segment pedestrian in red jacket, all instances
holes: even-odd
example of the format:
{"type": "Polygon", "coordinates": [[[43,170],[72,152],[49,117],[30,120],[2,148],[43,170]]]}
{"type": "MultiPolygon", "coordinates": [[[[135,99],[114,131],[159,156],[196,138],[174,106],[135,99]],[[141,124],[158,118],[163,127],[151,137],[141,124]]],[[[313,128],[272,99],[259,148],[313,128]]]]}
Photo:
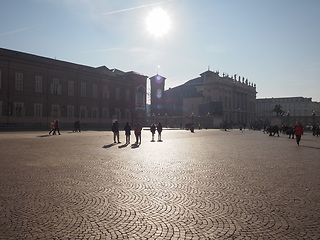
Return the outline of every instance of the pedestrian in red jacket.
{"type": "Polygon", "coordinates": [[[296,140],[298,147],[300,142],[301,138],[301,134],[302,136],[304,132],[303,130],[303,127],[301,125],[299,121],[297,121],[296,126],[294,128],[294,132],[296,136],[296,140]]]}

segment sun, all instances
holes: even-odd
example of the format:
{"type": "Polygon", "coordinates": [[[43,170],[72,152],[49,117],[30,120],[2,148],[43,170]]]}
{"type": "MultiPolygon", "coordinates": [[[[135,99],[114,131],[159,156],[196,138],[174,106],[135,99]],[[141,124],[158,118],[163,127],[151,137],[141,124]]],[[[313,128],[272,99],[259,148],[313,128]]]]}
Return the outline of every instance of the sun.
{"type": "Polygon", "coordinates": [[[160,37],[166,34],[169,30],[171,26],[170,18],[164,10],[160,8],[157,8],[152,10],[146,19],[146,23],[148,32],[151,34],[156,37],[160,37]]]}

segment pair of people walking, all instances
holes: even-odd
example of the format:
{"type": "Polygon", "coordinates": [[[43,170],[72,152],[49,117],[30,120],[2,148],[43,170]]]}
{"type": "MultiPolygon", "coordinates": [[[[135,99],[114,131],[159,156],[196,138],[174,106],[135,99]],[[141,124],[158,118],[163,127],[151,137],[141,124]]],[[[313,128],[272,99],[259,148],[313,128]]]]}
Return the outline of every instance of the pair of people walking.
{"type": "Polygon", "coordinates": [[[156,130],[157,130],[158,134],[158,141],[162,141],[161,138],[162,129],[162,125],[160,121],[156,127],[155,123],[152,124],[150,128],[150,130],[152,134],[152,140],[150,141],[154,142],[155,141],[154,138],[156,130]]]}
{"type": "Polygon", "coordinates": [[[55,120],[53,120],[50,124],[50,129],[49,134],[50,136],[52,132],[52,135],[56,135],[56,130],[60,136],[61,135],[59,129],[59,120],[57,119],[55,120]]]}
{"type": "MultiPolygon", "coordinates": [[[[135,144],[140,145],[141,143],[141,135],[142,127],[140,123],[139,123],[135,125],[134,131],[136,139],[136,140],[135,144]]],[[[130,122],[127,122],[124,128],[126,139],[126,144],[130,144],[131,131],[131,127],[129,123],[130,122]]]]}

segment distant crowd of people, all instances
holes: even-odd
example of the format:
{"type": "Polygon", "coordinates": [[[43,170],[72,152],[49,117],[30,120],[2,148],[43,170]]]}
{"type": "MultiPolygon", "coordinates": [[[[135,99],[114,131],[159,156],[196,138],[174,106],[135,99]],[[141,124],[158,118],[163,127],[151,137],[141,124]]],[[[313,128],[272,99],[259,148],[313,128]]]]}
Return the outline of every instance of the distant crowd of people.
{"type": "MultiPolygon", "coordinates": [[[[48,134],[51,135],[52,132],[52,135],[56,135],[58,133],[60,135],[61,135],[59,127],[59,120],[57,119],[55,120],[53,120],[50,124],[50,130],[48,134]]],[[[81,132],[80,127],[80,121],[78,120],[76,120],[74,124],[73,132],[81,132]]]]}
{"type": "MultiPolygon", "coordinates": [[[[269,127],[264,127],[264,128],[263,132],[269,134],[269,136],[274,136],[277,134],[278,138],[280,136],[279,134],[279,130],[281,130],[283,134],[287,134],[289,137],[290,138],[294,139],[294,136],[296,136],[296,142],[298,146],[300,145],[301,137],[304,133],[304,130],[302,126],[299,121],[297,121],[295,126],[294,127],[285,125],[280,128],[276,125],[272,126],[271,124],[269,127]]],[[[312,134],[315,135],[315,133],[312,134]]]]}
{"type": "MultiPolygon", "coordinates": [[[[160,121],[157,125],[153,123],[150,128],[150,130],[152,134],[152,140],[150,141],[154,142],[154,137],[157,130],[158,134],[158,141],[161,141],[162,125],[160,121]]],[[[59,127],[59,121],[60,120],[56,119],[50,123],[50,130],[48,134],[50,135],[54,135],[58,134],[61,135],[59,127]]],[[[134,127],[134,132],[136,140],[134,144],[139,145],[141,144],[141,138],[142,126],[140,123],[136,123],[134,127]]],[[[119,129],[119,125],[118,121],[116,121],[112,124],[112,128],[113,136],[114,143],[122,143],[120,142],[119,129]]],[[[125,134],[126,138],[126,144],[130,144],[130,140],[131,132],[132,128],[128,121],[124,127],[125,134]]],[[[80,121],[76,120],[74,124],[73,131],[74,132],[81,132],[80,125],[80,121]]]]}
{"type": "MultiPolygon", "coordinates": [[[[279,128],[278,126],[265,126],[263,132],[267,133],[271,136],[279,135],[279,131],[283,133],[283,134],[287,134],[290,138],[294,139],[294,136],[296,136],[296,141],[298,146],[300,145],[301,137],[304,133],[304,129],[298,120],[294,127],[285,125],[279,128]]],[[[124,129],[126,141],[127,146],[129,143],[130,145],[131,131],[134,130],[135,140],[136,138],[135,144],[140,146],[141,142],[141,137],[142,127],[140,123],[135,124],[134,129],[132,129],[130,123],[126,122],[124,129]]],[[[154,122],[150,127],[151,137],[151,142],[155,142],[155,135],[158,131],[158,141],[162,141],[161,137],[162,129],[162,125],[160,121],[157,126],[154,122]]],[[[61,135],[59,127],[59,119],[54,119],[50,124],[50,128],[49,135],[54,135],[58,134],[61,135]]],[[[112,125],[113,139],[115,143],[120,143],[119,128],[119,124],[116,120],[112,125]]],[[[312,129],[313,136],[320,136],[320,129],[319,124],[315,124],[312,129]]],[[[80,122],[78,119],[74,124],[73,132],[81,132],[80,127],[80,122]]],[[[242,130],[242,127],[239,128],[242,130]]]]}
{"type": "MultiPolygon", "coordinates": [[[[156,131],[158,132],[158,141],[161,141],[162,125],[160,121],[157,126],[154,122],[151,126],[150,129],[150,130],[152,134],[152,140],[150,141],[154,142],[155,141],[154,138],[156,131]]],[[[122,143],[120,142],[119,129],[119,125],[118,121],[115,121],[112,125],[113,139],[115,144],[116,143],[122,143]]],[[[134,127],[134,132],[136,140],[135,143],[136,145],[140,145],[141,143],[141,137],[142,127],[140,123],[136,123],[134,127]]],[[[126,144],[130,144],[131,130],[132,130],[131,126],[129,122],[127,122],[124,127],[125,134],[126,140],[126,144]]]]}

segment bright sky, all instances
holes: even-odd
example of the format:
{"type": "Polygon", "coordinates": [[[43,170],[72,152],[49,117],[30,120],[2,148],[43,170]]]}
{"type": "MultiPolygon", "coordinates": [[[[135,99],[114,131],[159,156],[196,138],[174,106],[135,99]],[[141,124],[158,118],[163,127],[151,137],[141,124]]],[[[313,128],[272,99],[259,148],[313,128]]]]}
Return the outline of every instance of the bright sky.
{"type": "Polygon", "coordinates": [[[257,98],[298,96],[311,97],[313,101],[320,101],[320,0],[154,0],[1,0],[0,15],[0,47],[70,62],[96,67],[104,65],[111,69],[115,68],[125,71],[135,71],[150,77],[158,73],[167,78],[165,88],[174,87],[198,76],[210,66],[210,70],[244,77],[257,85],[257,98]],[[158,14],[164,17],[162,22],[151,19],[158,14]],[[155,26],[159,27],[158,34],[153,33],[155,26]],[[153,11],[152,16],[148,15],[153,11]]]}

